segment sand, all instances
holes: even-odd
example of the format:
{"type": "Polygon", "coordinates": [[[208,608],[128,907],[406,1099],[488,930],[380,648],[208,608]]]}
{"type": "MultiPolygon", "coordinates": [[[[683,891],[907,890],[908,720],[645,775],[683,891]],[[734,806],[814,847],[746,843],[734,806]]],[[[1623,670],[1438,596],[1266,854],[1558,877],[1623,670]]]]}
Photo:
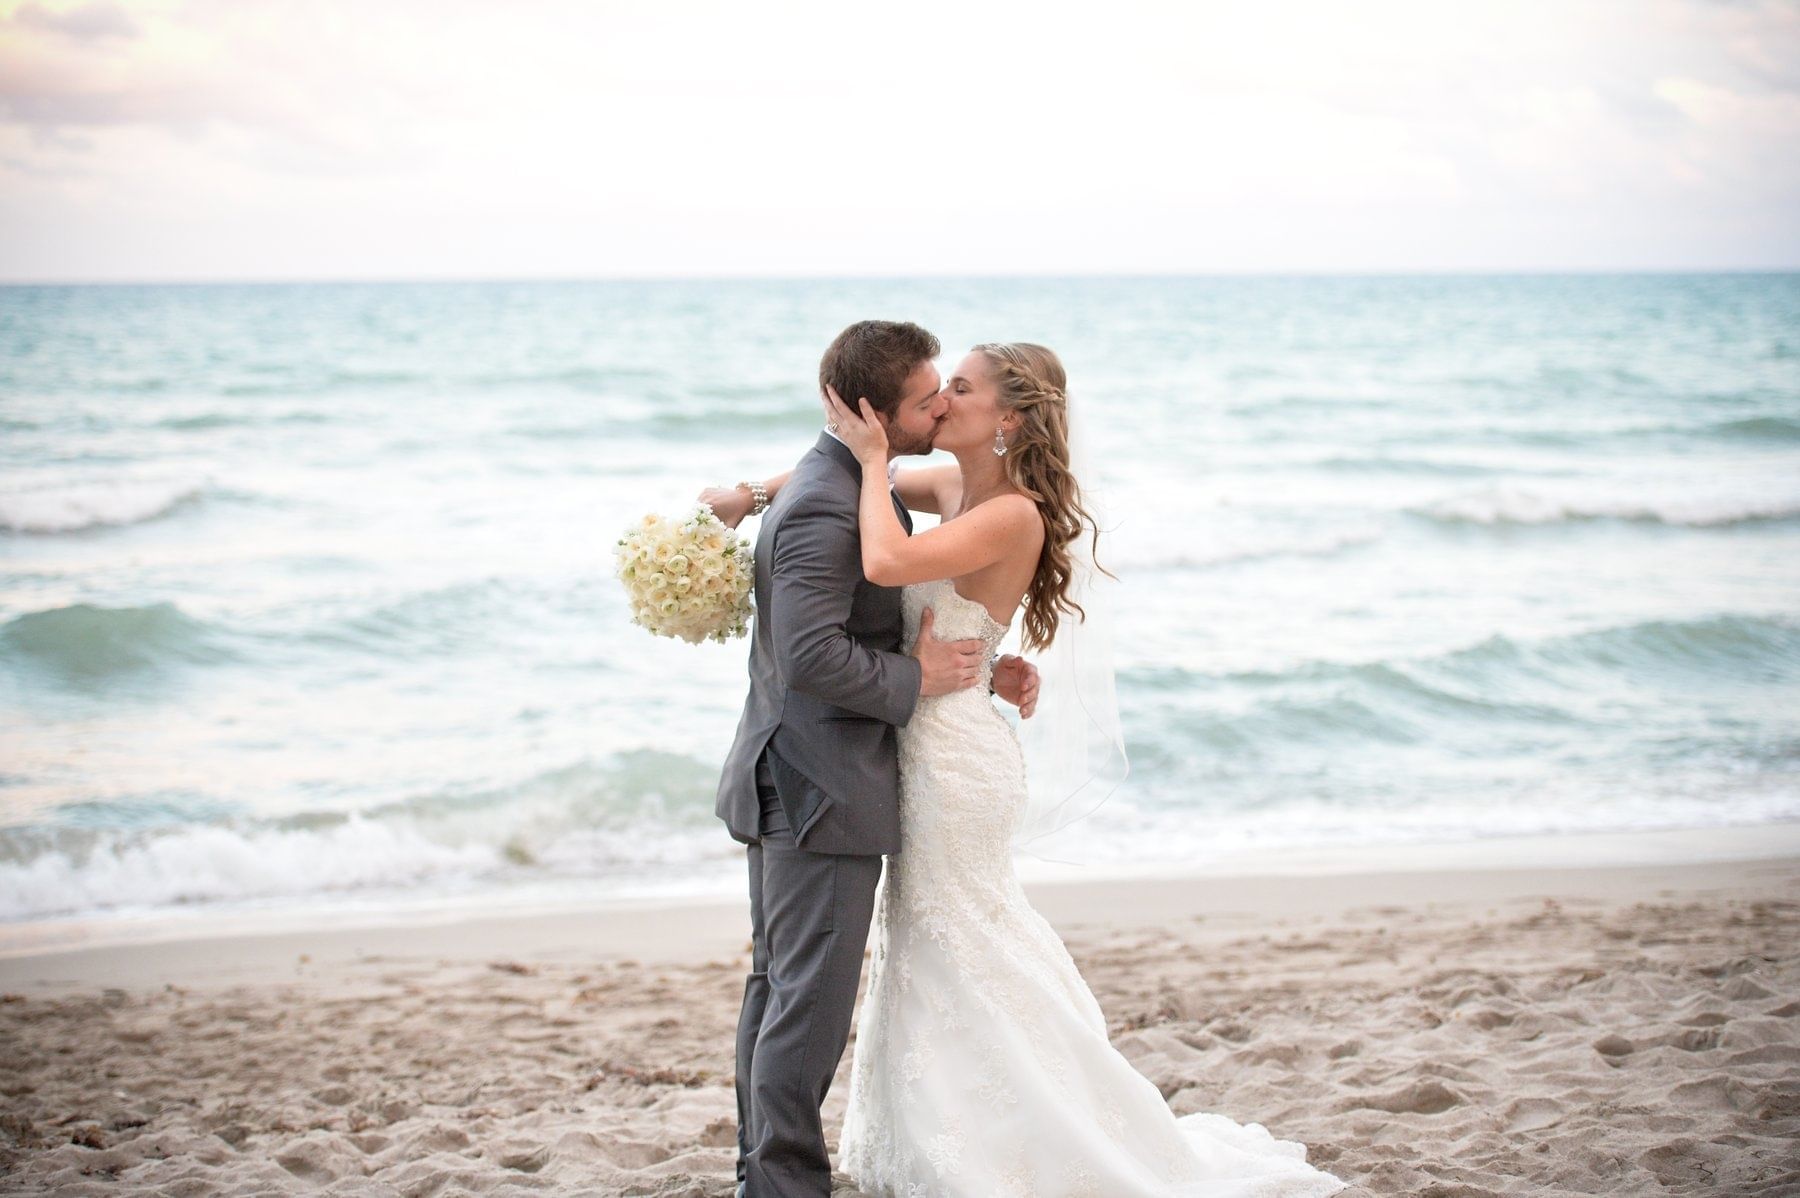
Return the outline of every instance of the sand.
{"type": "MultiPolygon", "coordinates": [[[[1755,837],[1765,848],[1699,864],[1473,866],[1420,853],[1409,869],[1041,884],[1032,897],[1064,934],[1108,1016],[1116,1044],[1181,1112],[1215,1110],[1309,1144],[1311,1160],[1357,1183],[1349,1195],[1800,1194],[1800,857],[1791,825],[1755,837]]],[[[746,964],[740,903],[690,903],[357,928],[317,929],[15,955],[0,962],[0,1189],[7,1193],[190,1195],[730,1194],[733,1157],[731,1037],[746,964]]],[[[826,1109],[833,1143],[846,1096],[842,1073],[826,1109]]]]}

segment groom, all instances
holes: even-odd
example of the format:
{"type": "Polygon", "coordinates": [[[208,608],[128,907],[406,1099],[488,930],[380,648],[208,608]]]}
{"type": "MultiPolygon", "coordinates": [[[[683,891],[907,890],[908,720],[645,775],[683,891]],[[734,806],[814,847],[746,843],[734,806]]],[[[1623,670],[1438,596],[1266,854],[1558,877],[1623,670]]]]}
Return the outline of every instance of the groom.
{"type": "MultiPolygon", "coordinates": [[[[853,453],[828,430],[798,463],[764,516],[755,551],[755,618],[744,712],[719,785],[716,812],[747,848],[753,955],[737,1033],[738,1193],[753,1198],[828,1196],[832,1181],[820,1110],[847,1042],[883,856],[901,850],[895,729],[908,722],[919,699],[967,688],[979,679],[981,640],[937,641],[927,613],[916,645],[902,646],[901,589],[870,584],[862,576],[858,515],[861,469],[853,453]]],[[[906,322],[860,321],[841,332],[820,361],[820,388],[869,399],[886,428],[891,456],[927,454],[948,407],[933,360],[942,348],[932,333],[906,322]]],[[[1016,705],[1036,691],[1036,670],[1009,656],[994,671],[995,692],[1016,705]]],[[[896,496],[896,513],[910,533],[911,519],[896,496]]]]}

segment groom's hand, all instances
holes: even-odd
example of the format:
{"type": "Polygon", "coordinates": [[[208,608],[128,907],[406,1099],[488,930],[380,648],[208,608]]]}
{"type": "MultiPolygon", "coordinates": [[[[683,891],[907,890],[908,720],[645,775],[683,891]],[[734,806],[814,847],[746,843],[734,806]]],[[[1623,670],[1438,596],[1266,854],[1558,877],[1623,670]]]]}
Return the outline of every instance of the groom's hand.
{"type": "Polygon", "coordinates": [[[1034,714],[1039,692],[1039,673],[1035,666],[1015,655],[1004,655],[997,660],[993,674],[992,685],[995,693],[1018,708],[1021,718],[1029,718],[1034,714]]]}
{"type": "Polygon", "coordinates": [[[947,642],[938,640],[933,633],[934,611],[927,607],[922,614],[918,639],[911,653],[921,664],[921,697],[928,697],[946,694],[974,686],[979,679],[984,646],[980,639],[971,639],[947,642]]]}

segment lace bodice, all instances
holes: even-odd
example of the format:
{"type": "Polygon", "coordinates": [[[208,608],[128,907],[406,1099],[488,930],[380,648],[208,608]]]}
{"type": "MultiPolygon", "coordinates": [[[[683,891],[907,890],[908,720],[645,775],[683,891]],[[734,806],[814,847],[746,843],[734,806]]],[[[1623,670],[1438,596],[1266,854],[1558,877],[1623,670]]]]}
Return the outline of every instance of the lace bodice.
{"type": "Polygon", "coordinates": [[[902,599],[905,634],[902,643],[909,645],[916,639],[923,613],[928,607],[934,611],[934,635],[941,640],[981,639],[986,647],[981,684],[974,690],[983,697],[991,680],[996,650],[1009,629],[993,618],[985,605],[961,595],[949,579],[907,585],[903,590],[902,599]]]}

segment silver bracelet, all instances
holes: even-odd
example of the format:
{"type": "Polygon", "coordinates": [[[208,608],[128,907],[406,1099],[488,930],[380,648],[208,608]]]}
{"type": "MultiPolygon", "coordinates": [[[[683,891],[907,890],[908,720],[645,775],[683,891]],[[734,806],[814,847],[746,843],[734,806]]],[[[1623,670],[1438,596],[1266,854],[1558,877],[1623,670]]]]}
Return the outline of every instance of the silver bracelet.
{"type": "Polygon", "coordinates": [[[750,514],[754,516],[762,514],[769,507],[769,497],[766,489],[761,482],[751,481],[740,481],[737,486],[748,490],[753,500],[753,506],[750,514]]]}

